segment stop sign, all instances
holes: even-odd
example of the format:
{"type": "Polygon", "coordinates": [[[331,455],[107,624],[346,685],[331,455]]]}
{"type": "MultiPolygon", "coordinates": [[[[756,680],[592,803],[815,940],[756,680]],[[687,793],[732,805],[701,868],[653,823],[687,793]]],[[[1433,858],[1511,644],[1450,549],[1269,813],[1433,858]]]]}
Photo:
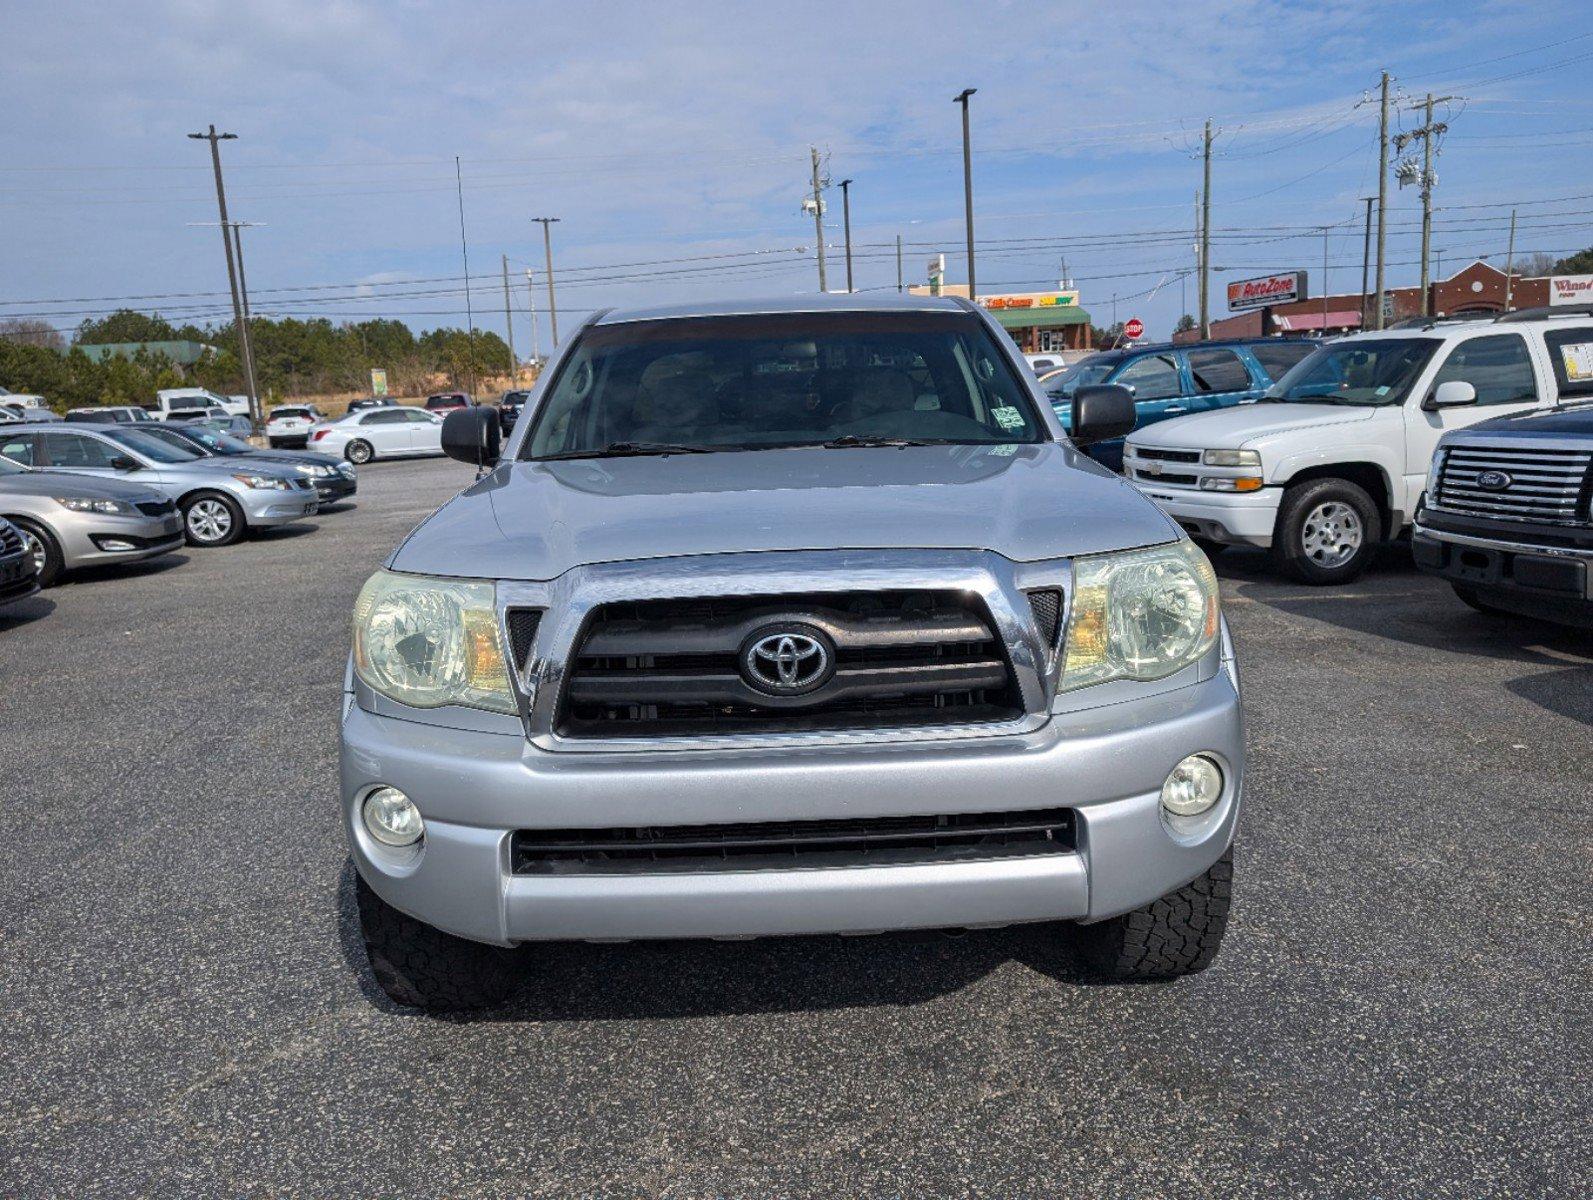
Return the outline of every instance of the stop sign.
{"type": "Polygon", "coordinates": [[[1125,323],[1123,332],[1126,337],[1130,339],[1137,339],[1143,335],[1144,331],[1144,323],[1138,318],[1131,318],[1125,323]]]}

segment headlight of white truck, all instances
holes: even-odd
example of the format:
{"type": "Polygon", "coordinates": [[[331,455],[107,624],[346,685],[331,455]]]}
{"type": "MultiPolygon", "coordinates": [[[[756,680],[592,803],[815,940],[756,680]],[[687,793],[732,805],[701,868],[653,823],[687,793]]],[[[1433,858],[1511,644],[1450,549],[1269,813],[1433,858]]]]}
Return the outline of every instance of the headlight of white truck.
{"type": "Polygon", "coordinates": [[[1069,690],[1118,679],[1157,681],[1197,661],[1213,647],[1219,635],[1219,591],[1216,577],[1205,555],[1187,539],[1170,545],[1080,558],[1074,562],[1074,593],[1068,627],[1062,689],[1069,690]]]}
{"type": "Polygon", "coordinates": [[[356,601],[353,623],[354,661],[358,677],[376,692],[402,704],[423,708],[460,705],[508,713],[516,712],[496,614],[494,585],[489,582],[441,579],[382,571],[369,578],[356,601]]]}

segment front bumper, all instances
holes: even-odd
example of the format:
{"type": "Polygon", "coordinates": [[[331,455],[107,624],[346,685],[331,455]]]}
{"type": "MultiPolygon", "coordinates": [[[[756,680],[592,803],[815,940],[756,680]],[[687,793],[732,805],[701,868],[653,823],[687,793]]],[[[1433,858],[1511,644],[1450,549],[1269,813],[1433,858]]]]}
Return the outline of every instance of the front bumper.
{"type": "Polygon", "coordinates": [[[176,510],[163,517],[127,517],[98,514],[71,514],[71,518],[53,523],[52,527],[62,548],[63,565],[68,569],[120,562],[138,561],[180,549],[184,544],[182,516],[176,510]]]}
{"type": "Polygon", "coordinates": [[[339,475],[331,478],[319,478],[313,481],[321,505],[335,503],[355,495],[357,491],[357,482],[356,478],[339,475]]]}
{"type": "Polygon", "coordinates": [[[341,786],[344,823],[358,872],[385,901],[427,923],[468,938],[502,945],[535,940],[745,936],[860,932],[1110,917],[1152,901],[1204,872],[1231,844],[1242,793],[1243,750],[1237,676],[1229,661],[1200,683],[1056,716],[1032,732],[988,738],[802,747],[573,754],[544,751],[521,736],[450,728],[366,712],[349,693],[342,729],[341,786]],[[1061,807],[1075,810],[1075,850],[1042,856],[881,866],[624,874],[515,875],[510,867],[511,832],[518,828],[615,827],[1013,811],[1061,807]],[[1228,779],[1223,797],[1210,812],[1175,827],[1158,804],[1162,780],[1178,761],[1197,750],[1217,757],[1228,779]],[[419,805],[428,825],[422,848],[395,851],[370,840],[357,816],[360,802],[377,783],[399,787],[419,805]]]}
{"type": "Polygon", "coordinates": [[[1508,611],[1593,627],[1593,546],[1553,545],[1516,539],[1521,535],[1491,535],[1474,527],[1464,532],[1436,527],[1419,514],[1412,535],[1412,555],[1418,568],[1459,586],[1474,589],[1482,600],[1508,611]]]}
{"type": "Polygon", "coordinates": [[[313,517],[319,509],[320,501],[316,489],[296,489],[286,492],[274,490],[248,489],[241,499],[249,526],[269,527],[281,526],[313,517]]]}
{"type": "Polygon", "coordinates": [[[1250,493],[1215,492],[1183,488],[1161,487],[1143,480],[1134,480],[1135,486],[1169,515],[1190,535],[1225,544],[1240,544],[1266,548],[1271,545],[1282,493],[1282,488],[1266,487],[1250,493]]]}

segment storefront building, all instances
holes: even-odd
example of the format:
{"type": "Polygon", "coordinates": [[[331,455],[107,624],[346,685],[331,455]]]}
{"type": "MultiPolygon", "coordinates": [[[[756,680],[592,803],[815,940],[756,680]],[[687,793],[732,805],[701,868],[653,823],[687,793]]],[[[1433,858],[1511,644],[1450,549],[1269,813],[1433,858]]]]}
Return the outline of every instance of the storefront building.
{"type": "MultiPolygon", "coordinates": [[[[1091,316],[1079,306],[1079,292],[1072,290],[1042,292],[981,295],[976,299],[1008,332],[1022,352],[1031,354],[1091,349],[1091,316]]],[[[938,290],[922,285],[913,286],[908,290],[915,295],[967,296],[967,285],[945,283],[938,290]]]]}

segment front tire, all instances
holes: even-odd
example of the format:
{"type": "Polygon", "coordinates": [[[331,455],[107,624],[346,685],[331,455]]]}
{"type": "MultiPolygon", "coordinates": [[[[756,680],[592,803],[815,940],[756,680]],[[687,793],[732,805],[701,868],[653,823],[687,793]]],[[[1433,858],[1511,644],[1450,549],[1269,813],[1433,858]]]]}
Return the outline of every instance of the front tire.
{"type": "Polygon", "coordinates": [[[371,461],[374,455],[374,450],[370,443],[360,439],[356,439],[348,444],[345,450],[345,456],[348,461],[356,465],[363,465],[371,461]]]}
{"type": "Polygon", "coordinates": [[[247,528],[242,508],[234,500],[220,493],[205,492],[188,498],[182,504],[185,535],[188,545],[200,547],[216,547],[228,545],[238,540],[247,528]]]}
{"type": "Polygon", "coordinates": [[[53,586],[64,568],[64,555],[56,539],[42,526],[23,519],[11,518],[23,535],[25,544],[33,557],[37,573],[37,582],[40,589],[53,586]]]}
{"type": "Polygon", "coordinates": [[[1117,980],[1167,979],[1198,973],[1210,965],[1219,951],[1225,932],[1231,900],[1232,874],[1232,847],[1197,879],[1139,909],[1099,923],[1078,927],[1079,947],[1084,962],[1093,972],[1117,980]]]}
{"type": "Polygon", "coordinates": [[[371,968],[381,990],[395,1003],[432,1012],[465,1011],[495,1007],[505,1001],[513,991],[513,952],[455,937],[406,915],[382,900],[356,872],[355,889],[361,931],[371,968]]]}
{"type": "Polygon", "coordinates": [[[1283,495],[1271,550],[1274,563],[1283,574],[1316,587],[1349,583],[1361,575],[1368,566],[1383,533],[1377,505],[1365,490],[1346,479],[1322,478],[1290,486],[1283,495]]]}

